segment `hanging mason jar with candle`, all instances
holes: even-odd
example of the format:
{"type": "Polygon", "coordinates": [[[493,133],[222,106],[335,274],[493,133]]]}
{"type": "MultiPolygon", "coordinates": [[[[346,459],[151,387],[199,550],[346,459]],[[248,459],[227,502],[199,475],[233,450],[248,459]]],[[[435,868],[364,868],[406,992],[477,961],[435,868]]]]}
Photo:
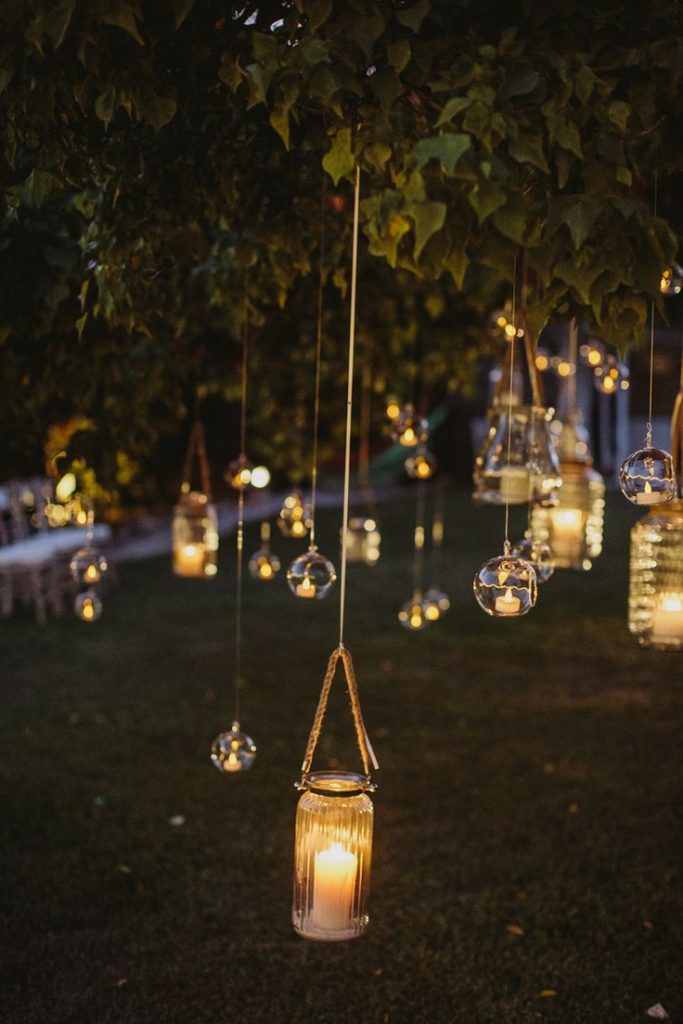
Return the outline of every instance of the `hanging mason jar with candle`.
{"type": "Polygon", "coordinates": [[[216,509],[211,500],[209,471],[206,453],[203,427],[197,419],[191,431],[179,500],[174,510],[172,525],[173,570],[176,575],[189,578],[212,578],[217,574],[218,522],[216,509]],[[202,491],[191,490],[192,466],[195,455],[199,463],[202,491]]]}
{"type": "Polygon", "coordinates": [[[296,932],[305,938],[323,941],[341,941],[356,938],[364,934],[369,924],[368,904],[372,855],[373,805],[369,795],[375,788],[370,776],[371,766],[377,767],[363,722],[352,660],[349,652],[340,645],[330,658],[302,769],[301,781],[296,785],[302,792],[297,808],[294,859],[294,882],[292,920],[296,932]],[[320,733],[332,683],[340,660],[344,668],[358,744],[363,764],[363,774],[344,771],[310,771],[320,733]]]}

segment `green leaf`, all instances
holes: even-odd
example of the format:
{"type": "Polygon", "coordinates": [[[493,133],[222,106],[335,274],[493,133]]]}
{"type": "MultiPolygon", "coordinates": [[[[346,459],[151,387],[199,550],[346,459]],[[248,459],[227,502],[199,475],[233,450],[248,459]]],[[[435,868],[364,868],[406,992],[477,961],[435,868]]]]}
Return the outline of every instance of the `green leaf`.
{"type": "Polygon", "coordinates": [[[324,169],[332,178],[336,186],[340,179],[351,172],[355,166],[355,158],[351,148],[351,131],[348,127],[339,130],[334,137],[330,149],[323,158],[322,164],[324,169]]]}
{"type": "Polygon", "coordinates": [[[527,204],[520,194],[512,194],[504,206],[497,208],[492,217],[492,221],[496,228],[504,235],[517,243],[522,244],[526,241],[527,215],[527,204]]]}
{"type": "Polygon", "coordinates": [[[471,140],[469,135],[461,133],[443,133],[443,134],[419,141],[414,148],[414,153],[418,168],[422,168],[431,158],[440,160],[448,174],[452,175],[456,165],[464,153],[470,148],[471,140]]]}
{"type": "Polygon", "coordinates": [[[614,123],[624,132],[626,131],[631,110],[630,105],[622,101],[613,101],[608,108],[608,115],[611,121],[614,123]]]}
{"type": "Polygon", "coordinates": [[[300,51],[302,56],[306,62],[312,65],[325,62],[329,62],[330,58],[327,44],[323,41],[318,39],[306,39],[301,45],[300,51]]]}
{"type": "Polygon", "coordinates": [[[374,143],[363,150],[363,155],[369,164],[378,171],[381,171],[392,155],[392,151],[390,147],[382,143],[374,143]]]}
{"type": "Polygon", "coordinates": [[[556,125],[556,137],[558,145],[566,150],[574,153],[579,159],[583,159],[583,154],[580,135],[575,124],[565,118],[560,118],[556,125]]]}
{"type": "Polygon", "coordinates": [[[52,42],[55,50],[59,48],[63,41],[74,10],[74,0],[60,0],[45,13],[43,19],[43,24],[45,32],[52,42]]]}
{"type": "Polygon", "coordinates": [[[472,189],[468,195],[468,201],[476,213],[480,224],[506,202],[506,193],[500,188],[483,178],[472,189]]]}
{"type": "Polygon", "coordinates": [[[412,207],[411,214],[415,227],[415,236],[414,257],[416,261],[430,238],[444,226],[447,210],[445,202],[429,201],[412,207]]]}
{"type": "Polygon", "coordinates": [[[156,132],[158,131],[171,121],[175,116],[177,109],[177,105],[175,99],[170,97],[164,97],[154,94],[145,97],[142,103],[138,104],[139,110],[144,121],[152,126],[156,132]]]}
{"type": "Polygon", "coordinates": [[[388,68],[374,74],[370,79],[370,86],[384,108],[389,108],[398,97],[403,93],[404,89],[399,77],[392,68],[388,68]]]}
{"type": "Polygon", "coordinates": [[[346,35],[360,46],[367,61],[371,59],[375,42],[385,28],[385,21],[376,9],[372,14],[366,17],[352,19],[346,30],[346,35]]]}
{"type": "Polygon", "coordinates": [[[553,269],[553,273],[575,290],[581,302],[589,306],[591,299],[591,289],[593,284],[602,272],[603,268],[593,263],[586,267],[579,267],[576,260],[567,259],[556,264],[553,269]]]}
{"type": "Polygon", "coordinates": [[[39,209],[46,201],[55,189],[58,180],[49,172],[34,168],[29,175],[22,187],[22,192],[26,203],[33,209],[39,209]]]}
{"type": "Polygon", "coordinates": [[[517,138],[510,141],[509,148],[510,155],[519,163],[528,163],[549,174],[549,169],[543,149],[543,141],[540,134],[520,134],[517,138]]]}
{"type": "Polygon", "coordinates": [[[469,259],[466,251],[464,247],[453,247],[444,262],[445,269],[450,272],[456,286],[460,291],[463,286],[466,272],[469,265],[469,259]]]}
{"type": "Polygon", "coordinates": [[[144,45],[144,41],[140,35],[134,13],[130,6],[120,0],[110,0],[101,16],[102,22],[109,25],[120,28],[126,32],[137,42],[141,45],[144,45]]]}
{"type": "Polygon", "coordinates": [[[176,30],[180,27],[187,17],[191,9],[192,9],[194,0],[172,0],[172,4],[174,15],[174,23],[176,30]]]}
{"type": "Polygon", "coordinates": [[[500,91],[501,97],[507,99],[518,96],[526,95],[532,92],[538,85],[540,81],[540,77],[537,71],[529,67],[524,67],[516,70],[508,76],[500,91]]]}
{"type": "Polygon", "coordinates": [[[439,127],[446,123],[451,121],[457,114],[468,107],[471,101],[469,97],[464,97],[459,96],[450,98],[445,105],[435,125],[439,127]]]}
{"type": "Polygon", "coordinates": [[[567,207],[562,218],[564,222],[569,228],[574,246],[577,250],[581,247],[591,231],[602,209],[602,205],[600,201],[591,197],[577,197],[573,203],[567,207]]]}
{"type": "Polygon", "coordinates": [[[233,93],[239,88],[243,78],[239,63],[228,53],[226,52],[221,55],[221,63],[218,74],[219,78],[230,88],[233,93]]]}
{"type": "Polygon", "coordinates": [[[419,0],[412,7],[406,10],[397,11],[395,15],[397,21],[401,24],[410,29],[416,34],[419,30],[423,21],[430,9],[431,5],[429,0],[419,0]]]}
{"type": "Polygon", "coordinates": [[[583,65],[577,73],[575,80],[575,88],[576,94],[581,104],[585,106],[595,87],[603,84],[601,79],[586,65],[583,65]]]}
{"type": "Polygon", "coordinates": [[[90,313],[86,312],[76,320],[74,325],[76,330],[78,341],[80,342],[82,339],[83,332],[87,323],[89,314],[90,313]]]}
{"type": "Polygon", "coordinates": [[[249,77],[250,96],[248,107],[250,108],[260,103],[266,103],[267,92],[273,75],[271,71],[264,69],[258,62],[247,66],[246,70],[249,77]]]}
{"type": "Polygon", "coordinates": [[[116,91],[113,85],[110,85],[108,89],[97,97],[95,101],[94,108],[95,113],[99,120],[103,122],[106,128],[108,128],[113,116],[116,100],[116,91]]]}
{"type": "Polygon", "coordinates": [[[319,27],[327,21],[332,11],[332,0],[308,0],[305,5],[305,10],[308,20],[308,29],[310,33],[316,32],[319,27]]]}
{"type": "Polygon", "coordinates": [[[89,288],[90,280],[88,278],[83,279],[79,295],[81,313],[83,313],[85,309],[85,305],[89,288]]]}
{"type": "Polygon", "coordinates": [[[397,72],[401,72],[411,60],[412,52],[410,40],[403,38],[390,42],[387,46],[387,56],[391,65],[397,72]]]}

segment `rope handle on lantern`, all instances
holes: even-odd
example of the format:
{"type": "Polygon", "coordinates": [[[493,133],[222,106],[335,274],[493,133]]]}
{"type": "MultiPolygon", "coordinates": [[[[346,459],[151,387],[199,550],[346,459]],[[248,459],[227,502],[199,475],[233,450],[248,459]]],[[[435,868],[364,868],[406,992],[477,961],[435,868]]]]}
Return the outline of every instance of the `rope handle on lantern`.
{"type": "Polygon", "coordinates": [[[541,408],[545,408],[545,400],[544,389],[541,376],[535,361],[536,349],[536,340],[528,325],[525,307],[519,313],[520,326],[523,332],[525,353],[527,362],[532,394],[532,405],[541,408]]]}
{"type": "Polygon", "coordinates": [[[354,722],[357,742],[363,766],[364,775],[370,780],[371,768],[378,770],[378,765],[363,719],[353,661],[350,653],[343,645],[339,645],[331,654],[322,686],[318,704],[311,729],[302,766],[302,778],[310,772],[315,751],[319,740],[328,703],[330,691],[335,677],[338,663],[341,659],[344,668],[352,714],[354,722]]]}
{"type": "Polygon", "coordinates": [[[193,462],[196,455],[199,466],[202,488],[207,497],[211,497],[210,474],[205,439],[204,429],[200,420],[196,419],[191,429],[183,472],[182,485],[181,489],[184,494],[191,489],[192,470],[193,462]]]}

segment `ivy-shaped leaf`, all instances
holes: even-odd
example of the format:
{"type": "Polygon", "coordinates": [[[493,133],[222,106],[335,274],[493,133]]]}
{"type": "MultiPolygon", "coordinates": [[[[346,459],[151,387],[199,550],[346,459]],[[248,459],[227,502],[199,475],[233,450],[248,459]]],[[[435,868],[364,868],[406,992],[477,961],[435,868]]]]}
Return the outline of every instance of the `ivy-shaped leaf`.
{"type": "Polygon", "coordinates": [[[602,209],[601,201],[588,196],[575,197],[575,201],[566,208],[562,219],[569,228],[574,246],[577,250],[581,247],[591,231],[602,209]]]}
{"type": "Polygon", "coordinates": [[[447,208],[445,203],[438,201],[430,201],[414,206],[411,210],[411,215],[415,225],[415,236],[414,259],[417,260],[430,238],[444,226],[447,208]]]}
{"type": "Polygon", "coordinates": [[[308,28],[311,33],[316,32],[318,28],[327,21],[332,11],[332,0],[308,0],[305,4],[305,13],[308,19],[308,28]]]}
{"type": "Polygon", "coordinates": [[[476,213],[480,224],[506,202],[507,195],[503,189],[482,178],[468,194],[468,201],[476,213]]]}
{"type": "Polygon", "coordinates": [[[444,124],[449,122],[459,113],[468,107],[471,101],[470,97],[455,96],[448,100],[444,106],[435,125],[439,128],[444,124]]]}
{"type": "Polygon", "coordinates": [[[628,103],[621,101],[613,101],[608,108],[608,115],[611,121],[617,125],[624,133],[627,129],[629,117],[632,109],[628,103]]]}
{"type": "Polygon", "coordinates": [[[338,131],[334,137],[330,148],[323,158],[322,164],[324,169],[331,177],[336,186],[340,179],[351,172],[355,166],[355,158],[351,148],[351,131],[348,127],[338,131]]]}
{"type": "Polygon", "coordinates": [[[105,9],[101,15],[101,19],[104,23],[121,29],[126,32],[137,42],[141,45],[145,44],[139,32],[135,14],[129,5],[118,0],[110,0],[105,9]]]}
{"type": "Polygon", "coordinates": [[[397,72],[401,72],[407,66],[411,59],[412,55],[412,51],[410,41],[404,38],[394,40],[387,45],[387,56],[391,65],[397,72]]]}
{"type": "Polygon", "coordinates": [[[267,99],[267,92],[273,76],[273,72],[264,68],[264,67],[256,62],[247,66],[246,70],[248,75],[250,96],[248,104],[248,109],[260,103],[266,104],[267,99]]]}
{"type": "Polygon", "coordinates": [[[471,140],[469,134],[457,133],[443,133],[443,134],[418,141],[413,149],[418,168],[422,168],[431,158],[440,160],[448,174],[452,175],[456,165],[465,152],[470,148],[471,140]]]}
{"type": "Polygon", "coordinates": [[[520,133],[516,139],[511,140],[509,147],[510,154],[518,163],[528,163],[549,174],[549,169],[543,149],[543,142],[540,134],[520,133]]]}
{"type": "Polygon", "coordinates": [[[419,31],[423,21],[430,9],[431,5],[429,0],[418,0],[418,2],[408,9],[397,11],[395,15],[397,21],[401,24],[410,29],[415,33],[419,31]]]}

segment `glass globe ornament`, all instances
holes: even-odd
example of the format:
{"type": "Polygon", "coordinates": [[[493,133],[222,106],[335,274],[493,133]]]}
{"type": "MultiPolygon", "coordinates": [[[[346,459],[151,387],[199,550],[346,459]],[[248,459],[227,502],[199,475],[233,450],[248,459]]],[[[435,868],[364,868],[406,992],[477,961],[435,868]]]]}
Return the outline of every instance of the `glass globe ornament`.
{"type": "Polygon", "coordinates": [[[269,581],[274,579],[281,569],[281,562],[277,555],[273,553],[268,548],[260,548],[249,558],[248,567],[250,574],[255,580],[262,581],[269,581]]]}
{"type": "Polygon", "coordinates": [[[533,566],[526,559],[514,556],[509,551],[504,554],[491,559],[484,563],[475,575],[473,582],[474,594],[478,604],[486,614],[495,617],[519,617],[527,613],[535,606],[537,598],[537,578],[533,566]]]}
{"type": "Polygon", "coordinates": [[[76,551],[70,560],[69,567],[72,577],[75,582],[89,586],[99,583],[108,571],[108,564],[105,555],[93,547],[88,545],[76,551]]]}
{"type": "Polygon", "coordinates": [[[219,733],[212,743],[210,753],[211,761],[221,773],[236,773],[250,769],[256,757],[257,749],[253,739],[242,731],[238,721],[234,721],[229,731],[219,733]]]}
{"type": "Polygon", "coordinates": [[[405,603],[398,612],[398,619],[401,625],[406,629],[412,631],[420,631],[428,627],[430,622],[426,615],[423,597],[420,591],[415,591],[410,600],[405,603]]]}
{"type": "Polygon", "coordinates": [[[437,466],[437,461],[435,456],[425,448],[421,446],[416,452],[405,460],[404,467],[407,474],[411,479],[426,480],[432,477],[436,470],[437,466]]]}
{"type": "Polygon", "coordinates": [[[413,405],[409,403],[405,405],[393,422],[391,433],[392,440],[404,447],[417,447],[426,443],[428,436],[428,426],[427,421],[419,416],[416,412],[413,405]]]}
{"type": "Polygon", "coordinates": [[[89,588],[76,596],[74,604],[74,610],[77,617],[84,622],[95,622],[100,618],[103,608],[102,602],[95,589],[89,588]]]}
{"type": "Polygon", "coordinates": [[[521,558],[530,563],[534,568],[538,584],[543,584],[551,578],[555,570],[554,556],[551,547],[546,543],[532,537],[528,531],[523,539],[512,545],[511,553],[514,557],[521,558]]]}
{"type": "Polygon", "coordinates": [[[665,503],[675,498],[676,488],[675,474],[672,456],[666,451],[647,445],[646,447],[631,454],[621,466],[619,477],[620,485],[623,494],[632,503],[643,506],[652,506],[665,503]]]}
{"type": "Polygon", "coordinates": [[[301,539],[307,535],[312,525],[312,520],[310,506],[303,502],[300,494],[294,492],[285,498],[277,520],[279,528],[283,536],[301,539]]]}
{"type": "Polygon", "coordinates": [[[665,295],[672,296],[680,294],[683,289],[683,269],[675,263],[673,267],[663,270],[660,279],[660,292],[665,295]]]}
{"type": "Polygon", "coordinates": [[[337,579],[335,567],[325,556],[318,552],[316,547],[310,547],[308,551],[294,559],[287,570],[287,581],[291,591],[297,597],[304,599],[322,599],[327,595],[337,579]]]}
{"type": "Polygon", "coordinates": [[[240,454],[237,458],[231,461],[224,475],[224,479],[236,490],[246,490],[250,485],[254,467],[244,454],[240,454]]]}
{"type": "Polygon", "coordinates": [[[432,586],[425,592],[423,600],[424,615],[428,622],[434,622],[439,620],[450,608],[450,600],[445,592],[438,587],[432,586]]]}

